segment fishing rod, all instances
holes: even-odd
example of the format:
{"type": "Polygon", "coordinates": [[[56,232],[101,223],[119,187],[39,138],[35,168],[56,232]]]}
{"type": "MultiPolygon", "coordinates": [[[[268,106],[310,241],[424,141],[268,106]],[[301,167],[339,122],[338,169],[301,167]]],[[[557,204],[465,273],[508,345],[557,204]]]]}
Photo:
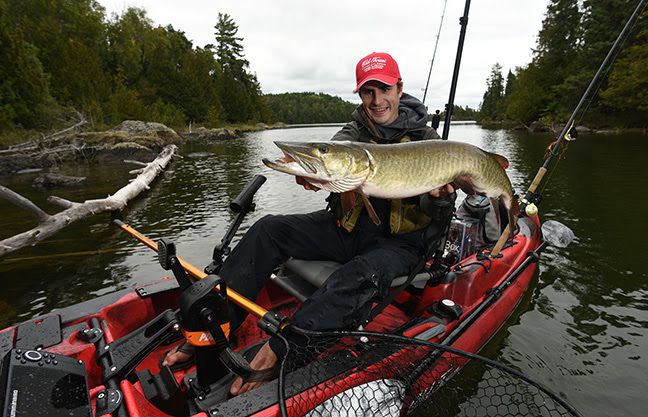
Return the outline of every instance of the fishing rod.
{"type": "Polygon", "coordinates": [[[612,58],[617,48],[638,16],[645,0],[641,0],[630,18],[617,38],[589,85],[578,104],[551,150],[551,151],[531,184],[524,199],[522,200],[523,204],[530,199],[547,171],[548,166],[564,140],[569,141],[568,134],[573,127],[574,120],[596,84],[602,72],[612,58]]]}
{"type": "Polygon", "coordinates": [[[438,46],[441,31],[444,19],[447,4],[447,0],[445,0],[443,10],[439,27],[434,50],[432,59],[424,92],[422,102],[424,105],[430,80],[433,66],[438,46]]]}
{"type": "Polygon", "coordinates": [[[464,13],[460,20],[461,29],[456,59],[453,74],[448,104],[447,102],[445,110],[446,111],[443,131],[442,136],[442,140],[447,140],[449,132],[450,124],[454,105],[454,101],[461,59],[467,24],[470,5],[470,0],[466,0],[464,13]]]}
{"type": "MultiPolygon", "coordinates": [[[[568,134],[574,127],[573,125],[577,115],[588,98],[598,81],[603,71],[608,65],[622,40],[627,34],[642,9],[645,0],[641,0],[609,51],[579,102],[552,148],[543,164],[539,169],[536,175],[528,189],[525,196],[521,200],[521,210],[525,215],[532,216],[537,214],[537,204],[540,198],[535,193],[546,172],[549,165],[564,140],[570,141],[573,138],[568,134]]],[[[508,225],[491,252],[491,257],[497,257],[507,241],[512,229],[510,225],[508,225]]]]}

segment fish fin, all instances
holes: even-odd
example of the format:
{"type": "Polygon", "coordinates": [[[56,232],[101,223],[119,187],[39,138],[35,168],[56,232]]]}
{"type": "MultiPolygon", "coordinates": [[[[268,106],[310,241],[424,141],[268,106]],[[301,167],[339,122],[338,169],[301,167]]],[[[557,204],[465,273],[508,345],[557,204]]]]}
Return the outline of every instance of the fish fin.
{"type": "Polygon", "coordinates": [[[508,215],[510,228],[510,236],[513,237],[515,233],[515,226],[517,218],[517,215],[519,215],[521,211],[519,206],[518,199],[514,196],[511,203],[511,207],[508,211],[508,215]]]}
{"type": "MultiPolygon", "coordinates": [[[[515,228],[517,217],[521,211],[517,199],[514,197],[511,201],[511,208],[507,209],[507,213],[509,229],[509,236],[513,237],[515,232],[515,228]]],[[[491,204],[498,221],[501,219],[499,211],[499,200],[494,198],[490,198],[491,204]]]]}
{"type": "Polygon", "coordinates": [[[500,234],[502,230],[501,218],[500,213],[500,208],[499,199],[491,197],[489,197],[489,200],[494,213],[498,224],[500,234]]]}
{"type": "Polygon", "coordinates": [[[342,193],[341,194],[341,203],[343,211],[345,214],[345,216],[348,216],[351,210],[352,210],[356,200],[356,196],[354,191],[350,191],[342,193]]]}
{"type": "Polygon", "coordinates": [[[510,165],[508,159],[505,157],[497,154],[491,153],[489,154],[503,167],[501,168],[507,169],[509,166],[510,165]]]}
{"type": "Polygon", "coordinates": [[[459,176],[453,180],[454,184],[457,186],[464,192],[468,195],[473,195],[476,193],[471,179],[467,176],[459,176]]]}
{"type": "Polygon", "coordinates": [[[358,191],[362,197],[366,208],[368,213],[370,217],[377,226],[378,226],[382,223],[381,222],[373,207],[368,198],[362,190],[358,189],[358,191]]]}

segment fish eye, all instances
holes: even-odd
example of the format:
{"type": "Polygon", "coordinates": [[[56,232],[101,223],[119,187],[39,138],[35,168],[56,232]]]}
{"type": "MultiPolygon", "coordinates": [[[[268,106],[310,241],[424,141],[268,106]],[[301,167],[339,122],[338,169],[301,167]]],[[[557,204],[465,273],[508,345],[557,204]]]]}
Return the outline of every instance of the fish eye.
{"type": "Polygon", "coordinates": [[[327,145],[325,144],[320,144],[318,148],[318,150],[322,153],[327,153],[328,151],[329,150],[327,145]]]}

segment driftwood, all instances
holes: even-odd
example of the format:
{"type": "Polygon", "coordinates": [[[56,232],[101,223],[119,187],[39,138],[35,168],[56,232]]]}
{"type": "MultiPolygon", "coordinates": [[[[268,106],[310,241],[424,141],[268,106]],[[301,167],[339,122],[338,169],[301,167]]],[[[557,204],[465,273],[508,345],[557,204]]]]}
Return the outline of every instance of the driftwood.
{"type": "Polygon", "coordinates": [[[153,162],[148,163],[141,173],[126,186],[120,189],[113,195],[103,199],[89,200],[82,203],[73,202],[54,196],[47,197],[48,202],[64,208],[62,212],[52,215],[47,214],[29,200],[0,185],[0,198],[5,198],[27,212],[39,221],[39,225],[28,231],[0,241],[0,257],[26,246],[32,245],[45,239],[54,234],[73,222],[97,214],[122,210],[128,202],[143,191],[148,189],[149,185],[171,160],[177,148],[175,145],[167,145],[153,162]]]}
{"type": "MultiPolygon", "coordinates": [[[[10,146],[6,149],[0,150],[0,154],[20,152],[29,151],[33,151],[37,149],[39,141],[34,140],[30,140],[30,141],[15,145],[10,146]]],[[[66,133],[76,129],[88,123],[84,116],[78,111],[74,110],[74,112],[77,116],[79,118],[79,122],[69,127],[46,136],[42,135],[40,142],[66,133]]]]}
{"type": "Polygon", "coordinates": [[[77,117],[79,117],[80,121],[72,126],[43,137],[42,139],[48,139],[53,137],[58,136],[73,130],[82,126],[86,124],[88,122],[87,121],[83,115],[79,112],[75,110],[77,117]]]}

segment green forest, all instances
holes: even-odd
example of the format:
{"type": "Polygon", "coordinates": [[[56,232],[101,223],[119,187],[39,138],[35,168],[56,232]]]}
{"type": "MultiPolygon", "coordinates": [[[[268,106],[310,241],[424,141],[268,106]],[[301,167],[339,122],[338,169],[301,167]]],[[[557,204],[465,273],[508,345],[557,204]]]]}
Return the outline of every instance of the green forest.
{"type": "MultiPolygon", "coordinates": [[[[126,119],[153,121],[177,128],[191,124],[213,127],[229,125],[282,122],[287,123],[347,122],[355,105],[323,93],[290,93],[264,96],[260,83],[245,57],[237,24],[228,14],[220,14],[215,18],[214,43],[200,47],[193,45],[180,28],[156,26],[143,9],[129,8],[120,15],[107,16],[103,7],[94,0],[0,0],[0,136],[14,132],[47,132],[69,126],[82,119],[97,130],[116,125],[126,119]]],[[[495,63],[487,80],[483,101],[477,110],[455,106],[455,119],[475,118],[484,121],[510,120],[528,125],[536,121],[547,123],[563,122],[567,119],[636,5],[636,0],[552,0],[547,9],[532,60],[527,66],[516,68],[503,75],[501,64],[495,63]]],[[[645,127],[648,122],[648,20],[645,13],[623,44],[621,52],[598,86],[583,123],[620,127],[645,127]]]]}
{"type": "MultiPolygon", "coordinates": [[[[528,125],[537,121],[548,124],[559,123],[567,121],[626,23],[638,5],[637,0],[552,0],[549,5],[541,28],[531,62],[526,66],[509,71],[505,77],[499,62],[493,65],[477,118],[483,121],[497,121],[508,120],[528,125]]],[[[613,65],[603,71],[601,79],[585,107],[587,111],[580,121],[591,127],[648,127],[648,12],[644,12],[622,43],[622,47],[613,65]]]]}
{"type": "Polygon", "coordinates": [[[219,14],[214,29],[214,43],[201,48],[193,46],[183,32],[172,27],[155,26],[142,9],[130,8],[122,14],[108,19],[102,6],[93,0],[0,0],[0,129],[49,129],[60,120],[80,113],[94,126],[110,126],[127,119],[157,121],[174,127],[193,122],[215,127],[224,123],[243,123],[269,120],[269,113],[258,81],[244,56],[237,25],[227,14],[219,14]]]}
{"type": "Polygon", "coordinates": [[[331,123],[346,122],[350,120],[350,115],[358,105],[343,100],[340,98],[321,93],[304,92],[306,93],[290,93],[265,95],[266,102],[271,111],[271,117],[273,122],[283,122],[293,124],[322,123],[331,123]]]}

